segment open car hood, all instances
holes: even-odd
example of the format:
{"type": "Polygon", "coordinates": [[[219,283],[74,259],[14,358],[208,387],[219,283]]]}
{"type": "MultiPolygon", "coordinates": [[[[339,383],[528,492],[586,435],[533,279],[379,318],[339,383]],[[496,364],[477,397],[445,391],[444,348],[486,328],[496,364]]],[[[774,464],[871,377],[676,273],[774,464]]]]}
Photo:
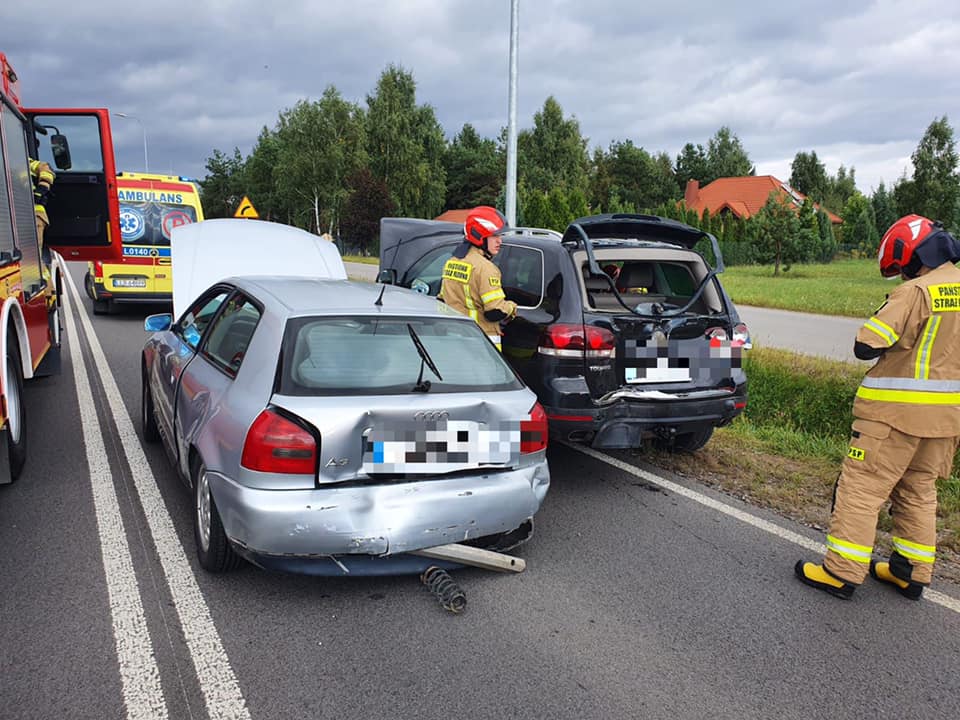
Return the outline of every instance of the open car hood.
{"type": "Polygon", "coordinates": [[[404,218],[382,218],[380,224],[380,270],[395,270],[397,280],[402,283],[405,275],[412,265],[431,249],[443,245],[454,245],[463,240],[464,234],[463,224],[431,220],[404,218]]]}
{"type": "Polygon", "coordinates": [[[194,299],[209,287],[226,278],[255,275],[331,279],[347,279],[346,269],[335,244],[309,232],[283,224],[247,219],[215,219],[175,227],[171,234],[171,260],[173,271],[173,294],[174,316],[179,317],[194,299]]]}

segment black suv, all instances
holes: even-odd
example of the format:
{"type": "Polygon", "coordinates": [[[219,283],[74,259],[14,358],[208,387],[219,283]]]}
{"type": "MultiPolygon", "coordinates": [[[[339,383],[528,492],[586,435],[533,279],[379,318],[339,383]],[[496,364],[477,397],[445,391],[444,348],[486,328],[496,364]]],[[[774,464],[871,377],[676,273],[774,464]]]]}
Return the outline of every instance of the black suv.
{"type": "MultiPolygon", "coordinates": [[[[741,366],[741,350],[749,347],[749,335],[717,276],[724,269],[716,238],[688,225],[655,216],[610,214],[586,217],[573,222],[562,235],[554,231],[522,228],[507,234],[495,262],[500,267],[505,295],[520,306],[516,318],[504,326],[502,352],[526,384],[536,392],[549,417],[551,437],[587,442],[598,448],[632,448],[651,438],[672,449],[690,451],[704,446],[717,426],[728,424],[747,405],[746,378],[741,366]],[[715,268],[694,248],[699,244],[713,253],[715,268]]],[[[464,235],[461,224],[400,218],[384,218],[381,222],[380,281],[438,295],[443,265],[464,235]]]]}

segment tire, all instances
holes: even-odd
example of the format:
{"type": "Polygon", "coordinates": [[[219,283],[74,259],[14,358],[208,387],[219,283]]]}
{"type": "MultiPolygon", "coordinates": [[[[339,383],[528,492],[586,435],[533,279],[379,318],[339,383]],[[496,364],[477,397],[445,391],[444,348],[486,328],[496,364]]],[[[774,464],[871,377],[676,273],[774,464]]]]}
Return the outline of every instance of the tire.
{"type": "Polygon", "coordinates": [[[27,433],[26,414],[23,396],[23,373],[19,348],[16,336],[12,334],[7,338],[5,390],[8,417],[7,422],[7,438],[11,480],[16,480],[20,475],[27,459],[27,433]]]}
{"type": "Polygon", "coordinates": [[[149,443],[157,443],[160,439],[160,435],[155,415],[154,405],[147,377],[145,372],[142,373],[141,414],[141,426],[144,440],[149,443]]]}
{"type": "Polygon", "coordinates": [[[105,315],[109,314],[110,310],[110,301],[105,299],[96,300],[95,298],[92,305],[93,307],[93,315],[105,315]]]}
{"type": "Polygon", "coordinates": [[[234,569],[239,566],[241,560],[232,547],[224,531],[216,505],[208,483],[205,465],[199,461],[194,463],[192,474],[194,497],[194,533],[198,559],[201,566],[210,573],[223,573],[234,569]]]}
{"type": "Polygon", "coordinates": [[[675,437],[673,443],[665,446],[669,451],[676,453],[691,453],[705,446],[712,436],[714,429],[713,427],[706,427],[687,433],[679,434],[675,437]]]}
{"type": "Polygon", "coordinates": [[[95,284],[92,276],[87,272],[84,279],[84,284],[85,290],[88,295],[93,301],[97,301],[95,290],[95,284]]]}

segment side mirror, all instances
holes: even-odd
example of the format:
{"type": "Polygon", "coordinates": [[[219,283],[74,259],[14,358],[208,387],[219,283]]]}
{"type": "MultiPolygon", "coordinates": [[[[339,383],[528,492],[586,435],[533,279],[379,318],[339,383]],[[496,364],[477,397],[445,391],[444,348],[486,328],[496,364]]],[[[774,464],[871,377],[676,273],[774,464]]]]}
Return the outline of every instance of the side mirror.
{"type": "Polygon", "coordinates": [[[169,330],[172,326],[173,320],[172,314],[168,313],[150,315],[144,319],[144,330],[147,332],[161,332],[169,330]]]}
{"type": "Polygon", "coordinates": [[[395,269],[381,269],[378,275],[377,282],[382,284],[395,285],[397,284],[397,273],[395,269]]]}
{"type": "Polygon", "coordinates": [[[72,166],[72,162],[67,137],[61,134],[55,134],[51,136],[51,148],[55,165],[60,170],[70,170],[72,166]]]}

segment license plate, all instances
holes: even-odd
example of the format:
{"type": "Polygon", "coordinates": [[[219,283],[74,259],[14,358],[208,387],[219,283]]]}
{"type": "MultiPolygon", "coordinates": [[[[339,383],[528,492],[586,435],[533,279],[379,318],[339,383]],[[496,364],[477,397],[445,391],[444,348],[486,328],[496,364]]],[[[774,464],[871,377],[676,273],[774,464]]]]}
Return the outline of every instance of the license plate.
{"type": "Polygon", "coordinates": [[[363,471],[368,474],[386,473],[429,474],[452,472],[486,466],[506,466],[518,455],[520,447],[520,423],[508,424],[504,427],[494,429],[473,421],[445,421],[437,423],[401,423],[374,428],[366,435],[363,459],[363,471]]]}
{"type": "Polygon", "coordinates": [[[667,358],[658,358],[656,367],[625,368],[625,381],[631,383],[687,382],[691,379],[689,367],[669,367],[667,358]]]}
{"type": "Polygon", "coordinates": [[[142,278],[115,278],[111,281],[114,287],[124,287],[141,288],[146,287],[146,279],[142,278]]]}

